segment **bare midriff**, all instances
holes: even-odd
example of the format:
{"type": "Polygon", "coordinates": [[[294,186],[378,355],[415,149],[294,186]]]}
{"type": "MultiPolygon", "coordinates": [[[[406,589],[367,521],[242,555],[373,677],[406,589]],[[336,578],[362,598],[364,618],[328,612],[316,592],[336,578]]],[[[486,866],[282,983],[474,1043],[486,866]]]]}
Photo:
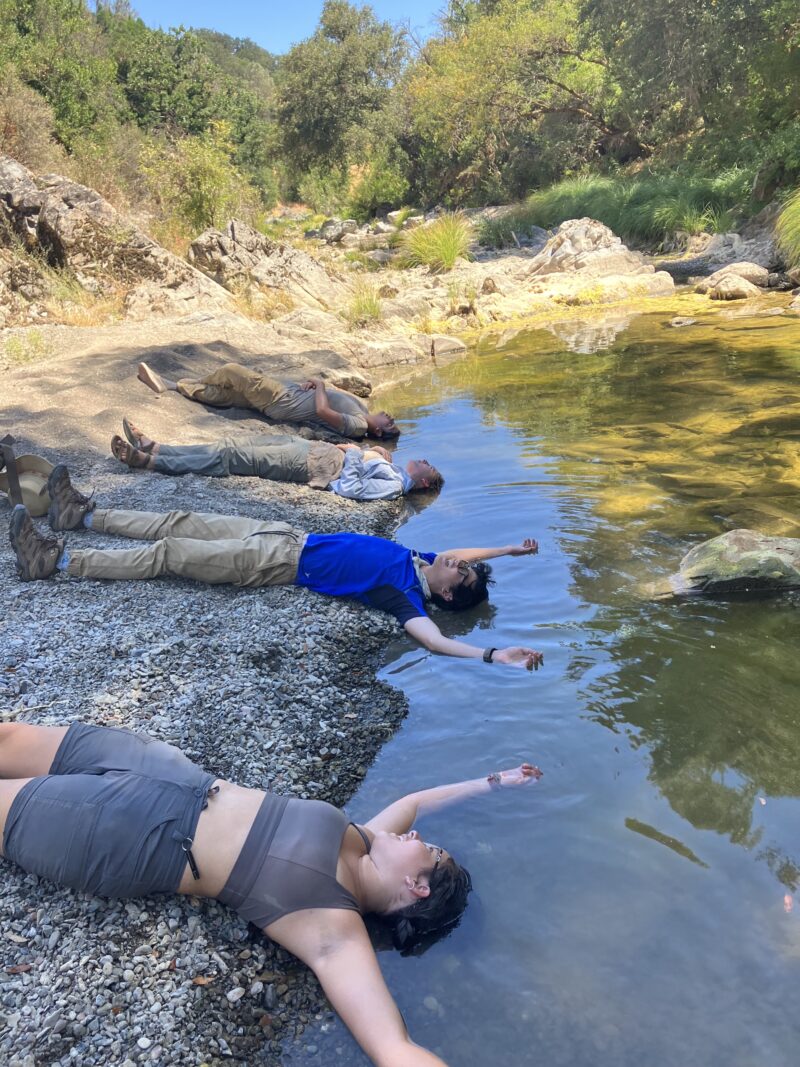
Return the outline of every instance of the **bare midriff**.
{"type": "Polygon", "coordinates": [[[218,779],[214,784],[220,791],[209,795],[208,805],[202,812],[195,832],[192,853],[201,879],[195,879],[187,861],[179,887],[179,893],[216,897],[225,885],[247,837],[265,795],[264,791],[235,785],[218,779]]]}

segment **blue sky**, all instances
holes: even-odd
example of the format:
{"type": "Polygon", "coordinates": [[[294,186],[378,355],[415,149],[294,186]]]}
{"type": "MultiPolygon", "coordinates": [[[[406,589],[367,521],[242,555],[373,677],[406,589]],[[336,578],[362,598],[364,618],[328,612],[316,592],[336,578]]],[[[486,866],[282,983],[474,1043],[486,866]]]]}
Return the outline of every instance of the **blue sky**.
{"type": "MultiPolygon", "coordinates": [[[[248,37],[270,52],[283,53],[293,44],[312,34],[317,25],[322,7],[322,0],[296,0],[282,4],[274,0],[225,0],[213,3],[209,0],[132,0],[132,7],[148,26],[166,29],[177,26],[214,29],[236,37],[248,37]]],[[[393,22],[408,22],[422,37],[431,33],[436,14],[445,8],[445,0],[374,0],[370,5],[380,18],[393,22]]]]}

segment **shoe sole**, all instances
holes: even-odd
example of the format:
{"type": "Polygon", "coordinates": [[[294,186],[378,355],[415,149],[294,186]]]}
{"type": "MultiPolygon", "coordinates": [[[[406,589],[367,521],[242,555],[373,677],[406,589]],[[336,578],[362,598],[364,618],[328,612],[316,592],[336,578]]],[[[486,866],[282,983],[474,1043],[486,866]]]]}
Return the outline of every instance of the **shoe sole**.
{"type": "Polygon", "coordinates": [[[137,372],[137,378],[154,392],[159,395],[166,392],[166,388],[158,375],[154,372],[145,364],[140,363],[137,372]]]}
{"type": "Polygon", "coordinates": [[[140,443],[141,439],[135,432],[132,425],[128,419],[124,416],[123,421],[123,430],[128,443],[140,451],[149,454],[152,450],[152,443],[149,447],[145,447],[140,443]]]}

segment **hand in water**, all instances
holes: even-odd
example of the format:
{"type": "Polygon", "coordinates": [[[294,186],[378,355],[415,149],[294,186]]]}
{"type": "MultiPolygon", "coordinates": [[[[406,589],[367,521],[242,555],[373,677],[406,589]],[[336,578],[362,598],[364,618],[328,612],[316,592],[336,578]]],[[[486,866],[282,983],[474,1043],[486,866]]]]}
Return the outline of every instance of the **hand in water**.
{"type": "Polygon", "coordinates": [[[528,763],[524,763],[516,768],[495,772],[493,777],[494,783],[503,787],[508,786],[517,786],[526,784],[532,781],[538,781],[544,773],[536,766],[528,763]]]}
{"type": "Polygon", "coordinates": [[[537,541],[531,538],[526,538],[520,545],[512,546],[508,554],[512,556],[533,555],[538,554],[538,545],[537,541]]]}
{"type": "Polygon", "coordinates": [[[513,646],[508,648],[495,651],[493,661],[533,670],[537,670],[544,662],[543,653],[526,647],[518,646],[513,646]]]}

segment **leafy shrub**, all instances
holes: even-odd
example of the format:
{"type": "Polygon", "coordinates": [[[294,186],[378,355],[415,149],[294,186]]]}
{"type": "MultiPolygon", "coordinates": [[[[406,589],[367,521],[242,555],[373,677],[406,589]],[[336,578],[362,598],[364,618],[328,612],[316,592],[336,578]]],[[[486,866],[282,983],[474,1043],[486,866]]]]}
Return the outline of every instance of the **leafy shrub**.
{"type": "Polygon", "coordinates": [[[297,184],[298,198],[317,212],[329,217],[344,211],[347,203],[349,180],[346,173],[335,168],[313,168],[304,174],[297,184]]]}
{"type": "Polygon", "coordinates": [[[800,189],[797,189],[785,202],[776,223],[775,231],[779,245],[791,267],[800,265],[800,189]]]}
{"type": "Polygon", "coordinates": [[[214,123],[209,131],[199,136],[183,138],[173,146],[161,147],[154,143],[145,144],[142,151],[142,170],[150,186],[151,193],[167,213],[172,212],[196,232],[211,227],[220,227],[233,216],[252,221],[258,213],[260,202],[256,192],[236,170],[231,163],[232,147],[228,140],[227,123],[214,123]]]}
{"type": "Polygon", "coordinates": [[[409,190],[409,183],[401,165],[397,160],[390,160],[385,150],[371,161],[357,180],[348,204],[348,213],[360,221],[364,221],[379,212],[387,210],[402,202],[409,190]]]}
{"type": "Polygon", "coordinates": [[[423,225],[406,232],[403,240],[404,262],[412,266],[426,266],[435,272],[450,271],[459,257],[467,257],[474,229],[460,211],[443,215],[430,224],[423,225]]]}
{"type": "Polygon", "coordinates": [[[382,316],[381,301],[376,289],[372,284],[363,279],[359,279],[353,286],[349,303],[345,313],[345,317],[350,328],[363,327],[380,320],[382,316]]]}
{"type": "Polygon", "coordinates": [[[55,140],[55,119],[52,109],[40,95],[23,83],[10,68],[0,74],[0,153],[11,157],[36,172],[61,171],[66,170],[67,156],[63,149],[55,140]]]}

